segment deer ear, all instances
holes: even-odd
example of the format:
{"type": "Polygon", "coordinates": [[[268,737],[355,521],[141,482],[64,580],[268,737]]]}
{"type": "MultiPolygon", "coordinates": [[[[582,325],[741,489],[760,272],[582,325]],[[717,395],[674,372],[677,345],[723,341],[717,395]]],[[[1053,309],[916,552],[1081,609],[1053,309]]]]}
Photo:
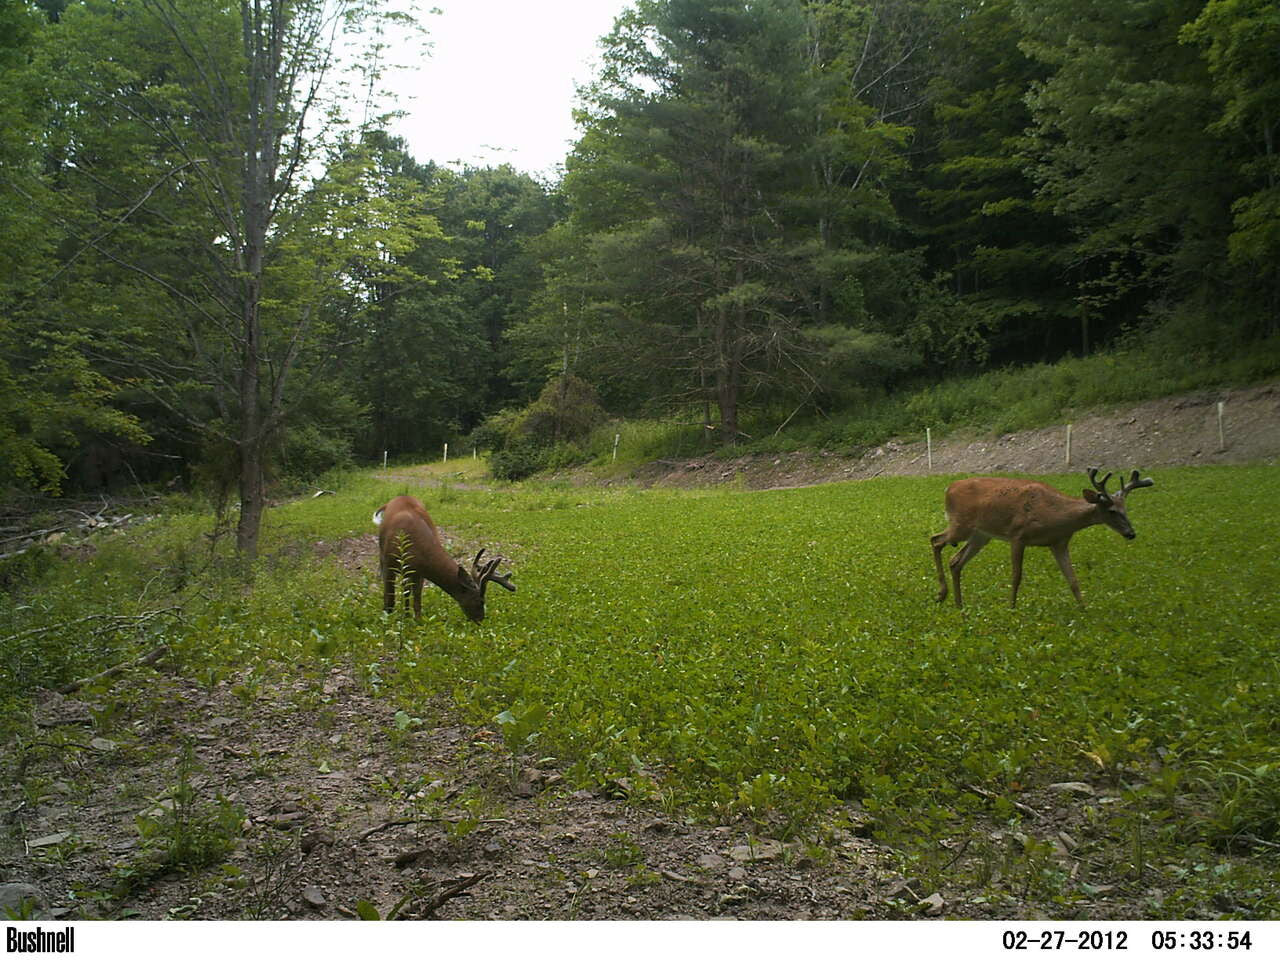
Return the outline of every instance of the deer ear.
{"type": "Polygon", "coordinates": [[[463,566],[459,564],[457,570],[457,579],[460,585],[468,589],[476,589],[476,585],[473,579],[467,570],[463,566]]]}
{"type": "Polygon", "coordinates": [[[1103,499],[1097,491],[1092,489],[1085,489],[1083,492],[1083,496],[1085,500],[1091,503],[1096,504],[1103,502],[1103,499]]]}

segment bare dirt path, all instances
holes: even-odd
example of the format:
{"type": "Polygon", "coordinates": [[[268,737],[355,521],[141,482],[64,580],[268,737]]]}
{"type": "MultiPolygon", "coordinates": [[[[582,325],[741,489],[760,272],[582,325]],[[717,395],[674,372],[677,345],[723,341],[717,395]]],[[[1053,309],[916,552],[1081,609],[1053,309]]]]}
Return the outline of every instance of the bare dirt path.
{"type": "Polygon", "coordinates": [[[934,441],[931,470],[925,441],[893,440],[854,456],[826,450],[727,458],[707,456],[680,461],[659,461],[640,468],[634,478],[644,485],[695,486],[736,481],[751,489],[782,488],[881,476],[968,473],[1062,473],[1097,465],[1107,470],[1148,472],[1158,467],[1213,464],[1276,463],[1280,455],[1280,383],[1235,390],[1203,391],[1079,417],[1071,426],[1071,460],[1066,459],[1066,424],[997,435],[960,434],[934,441]],[[1222,437],[1219,441],[1217,402],[1223,402],[1222,437]]]}

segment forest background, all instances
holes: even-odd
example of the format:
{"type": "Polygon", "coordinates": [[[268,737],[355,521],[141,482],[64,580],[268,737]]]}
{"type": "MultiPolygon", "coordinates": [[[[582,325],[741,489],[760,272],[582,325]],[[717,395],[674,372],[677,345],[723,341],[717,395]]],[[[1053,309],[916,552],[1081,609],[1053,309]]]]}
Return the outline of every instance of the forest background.
{"type": "Polygon", "coordinates": [[[237,549],[254,556],[271,482],[379,459],[487,449],[495,475],[509,479],[597,456],[628,425],[645,457],[709,447],[858,446],[897,431],[963,421],[987,386],[946,394],[944,382],[988,384],[997,371],[1085,358],[1080,378],[1106,383],[1117,399],[1141,399],[1206,382],[1252,382],[1280,371],[1280,10],[1265,0],[637,0],[601,42],[601,70],[579,93],[578,138],[554,183],[506,166],[458,169],[419,162],[387,131],[397,92],[381,89],[388,31],[409,29],[410,17],[350,0],[6,0],[0,7],[0,485],[11,494],[91,492],[141,483],[193,487],[238,506],[237,549]]]}

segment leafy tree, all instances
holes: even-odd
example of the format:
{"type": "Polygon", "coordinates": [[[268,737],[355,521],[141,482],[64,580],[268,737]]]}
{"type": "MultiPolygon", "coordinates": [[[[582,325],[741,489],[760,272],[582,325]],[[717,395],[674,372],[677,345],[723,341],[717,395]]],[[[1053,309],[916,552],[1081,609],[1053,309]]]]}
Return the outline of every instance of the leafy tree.
{"type": "Polygon", "coordinates": [[[1071,346],[1079,313],[1067,277],[1071,237],[1066,222],[1054,215],[1050,201],[1036,194],[1035,183],[1026,173],[1024,133],[1033,121],[1025,97],[1031,83],[1045,79],[1047,69],[1021,52],[1022,35],[1013,0],[994,0],[982,3],[957,2],[937,44],[937,71],[931,80],[930,106],[917,131],[918,150],[913,160],[913,174],[899,190],[900,208],[922,231],[932,269],[946,275],[971,327],[951,326],[962,350],[942,352],[947,359],[998,360],[1052,359],[1071,346]]]}
{"type": "Polygon", "coordinates": [[[455,289],[465,309],[479,319],[490,347],[486,365],[486,401],[490,406],[505,403],[517,396],[503,374],[510,355],[506,339],[508,329],[527,313],[542,277],[532,243],[552,226],[561,214],[558,198],[531,177],[505,164],[490,168],[470,168],[442,180],[443,190],[437,216],[451,239],[450,250],[461,268],[455,289]]]}
{"type": "Polygon", "coordinates": [[[780,369],[804,370],[798,326],[805,316],[806,284],[816,269],[815,216],[796,200],[809,182],[815,155],[813,126],[818,90],[807,56],[805,19],[800,3],[778,0],[751,5],[703,0],[643,1],[622,16],[606,42],[606,66],[601,80],[588,92],[583,135],[568,163],[565,186],[577,231],[585,243],[577,272],[605,281],[608,299],[593,296],[593,317],[611,316],[632,352],[647,357],[646,369],[677,398],[716,402],[723,442],[737,440],[742,399],[766,388],[780,369]]]}
{"type": "Polygon", "coordinates": [[[115,406],[119,387],[93,367],[86,355],[84,331],[62,321],[47,289],[48,278],[56,272],[55,251],[63,233],[45,213],[50,186],[41,148],[51,111],[39,67],[39,48],[50,25],[31,4],[11,2],[0,5],[0,485],[60,491],[66,459],[81,434],[116,435],[140,443],[147,438],[137,419],[115,406]]]}
{"type": "MultiPolygon", "coordinates": [[[[308,358],[325,336],[334,300],[354,295],[361,276],[380,269],[392,270],[417,233],[436,229],[408,184],[383,178],[344,122],[342,88],[330,82],[339,69],[336,35],[353,31],[376,14],[370,6],[347,0],[245,0],[232,6],[206,0],[91,0],[65,11],[49,66],[63,81],[61,121],[71,133],[60,143],[69,219],[79,218],[77,237],[104,262],[133,274],[166,300],[133,331],[137,344],[119,359],[133,363],[139,384],[174,416],[209,437],[212,445],[234,450],[240,507],[236,546],[243,555],[254,556],[263,513],[267,466],[287,421],[289,380],[301,369],[319,369],[308,358]]],[[[127,330],[116,317],[110,325],[121,336],[127,330]]]]}
{"type": "Polygon", "coordinates": [[[1239,194],[1232,204],[1233,231],[1228,239],[1229,259],[1240,267],[1239,283],[1262,309],[1257,311],[1260,333],[1274,333],[1280,330],[1280,53],[1280,9],[1266,0],[1209,0],[1196,19],[1182,28],[1181,40],[1202,47],[1219,106],[1207,129],[1232,149],[1240,180],[1239,194]]]}
{"type": "Polygon", "coordinates": [[[1235,184],[1227,152],[1203,131],[1214,119],[1214,102],[1206,65],[1195,49],[1179,42],[1180,31],[1202,10],[1202,0],[1146,0],[1121,4],[1093,0],[1047,0],[1016,7],[1025,33],[1024,48],[1050,70],[1046,79],[1033,83],[1029,97],[1034,123],[1028,154],[1040,194],[1076,233],[1070,261],[1085,349],[1145,309],[1190,307],[1199,316],[1228,300],[1235,274],[1224,255],[1235,184]]]}

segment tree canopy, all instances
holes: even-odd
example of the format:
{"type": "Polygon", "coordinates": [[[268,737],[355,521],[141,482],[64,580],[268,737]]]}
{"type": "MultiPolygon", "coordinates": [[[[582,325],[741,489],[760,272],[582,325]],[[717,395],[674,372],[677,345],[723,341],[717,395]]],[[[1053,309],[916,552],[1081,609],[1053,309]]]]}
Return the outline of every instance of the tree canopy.
{"type": "Polygon", "coordinates": [[[311,475],[355,459],[431,452],[452,438],[534,443],[526,430],[570,383],[591,399],[592,416],[675,415],[725,444],[740,441],[753,417],[775,423],[857,405],[911,381],[1149,341],[1204,356],[1242,350],[1280,334],[1280,16],[1263,0],[635,0],[603,39],[600,72],[579,92],[578,133],[558,182],[543,182],[511,167],[461,168],[422,161],[387,131],[397,90],[372,103],[380,65],[375,25],[404,19],[358,0],[15,0],[0,7],[0,475],[6,489],[92,489],[118,481],[199,480],[239,499],[238,548],[252,556],[272,476],[311,475]]]}

